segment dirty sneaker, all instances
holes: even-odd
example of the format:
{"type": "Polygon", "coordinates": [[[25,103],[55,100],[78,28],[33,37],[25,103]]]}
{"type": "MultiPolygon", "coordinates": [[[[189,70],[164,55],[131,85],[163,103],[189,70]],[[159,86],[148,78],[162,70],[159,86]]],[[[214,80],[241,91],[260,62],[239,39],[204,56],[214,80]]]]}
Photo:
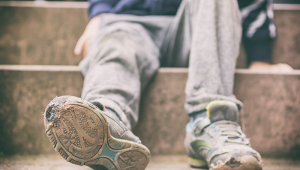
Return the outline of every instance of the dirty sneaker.
{"type": "Polygon", "coordinates": [[[56,151],[60,153],[63,158],[72,163],[78,165],[86,165],[92,167],[93,169],[97,169],[103,166],[110,170],[123,170],[127,169],[144,170],[149,162],[150,156],[150,151],[145,146],[141,144],[139,139],[120,122],[104,112],[92,104],[79,98],[70,96],[61,96],[53,99],[48,105],[44,114],[44,122],[47,135],[56,151]]]}
{"type": "Polygon", "coordinates": [[[238,117],[238,109],[235,103],[224,101],[212,101],[207,107],[207,118],[200,117],[193,122],[188,124],[186,130],[187,131],[185,141],[186,150],[189,157],[189,165],[194,168],[216,170],[262,170],[262,160],[260,155],[258,152],[251,148],[249,141],[237,123],[238,117]]]}

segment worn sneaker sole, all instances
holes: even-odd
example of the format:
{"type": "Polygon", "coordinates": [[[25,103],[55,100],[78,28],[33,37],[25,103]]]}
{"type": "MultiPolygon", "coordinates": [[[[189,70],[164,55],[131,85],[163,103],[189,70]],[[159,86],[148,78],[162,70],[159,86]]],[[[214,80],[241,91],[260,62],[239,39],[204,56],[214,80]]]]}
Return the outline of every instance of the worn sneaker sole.
{"type": "Polygon", "coordinates": [[[191,167],[190,170],[262,170],[262,162],[258,162],[254,157],[249,155],[246,155],[244,156],[236,159],[234,158],[229,159],[224,163],[221,161],[218,162],[218,165],[215,166],[212,164],[209,169],[206,162],[202,160],[192,159],[194,158],[189,158],[189,163],[191,167]]]}
{"type": "Polygon", "coordinates": [[[56,151],[60,153],[61,156],[69,162],[78,165],[86,165],[95,167],[97,165],[101,165],[105,167],[109,170],[144,170],[149,162],[150,156],[150,152],[144,145],[129,141],[114,138],[110,134],[107,119],[104,117],[103,112],[90,103],[74,97],[68,96],[62,96],[64,97],[59,97],[52,100],[46,109],[44,118],[46,133],[56,151]]]}
{"type": "Polygon", "coordinates": [[[248,155],[244,155],[240,157],[229,156],[227,160],[226,160],[224,164],[222,161],[217,162],[217,164],[215,167],[212,163],[209,170],[262,170],[263,168],[263,162],[261,161],[259,162],[254,156],[248,155]]]}

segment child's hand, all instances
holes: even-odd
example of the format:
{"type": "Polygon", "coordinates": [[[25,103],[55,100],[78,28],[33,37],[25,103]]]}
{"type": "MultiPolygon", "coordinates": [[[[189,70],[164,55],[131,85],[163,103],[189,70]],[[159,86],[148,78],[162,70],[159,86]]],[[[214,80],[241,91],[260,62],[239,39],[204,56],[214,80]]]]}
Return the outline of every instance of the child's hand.
{"type": "Polygon", "coordinates": [[[249,67],[250,70],[262,70],[276,72],[289,72],[293,70],[293,68],[287,64],[283,63],[275,64],[270,64],[266,62],[252,62],[249,67]]]}
{"type": "Polygon", "coordinates": [[[83,59],[87,55],[89,46],[89,42],[92,37],[95,36],[99,28],[100,20],[100,15],[97,15],[89,21],[88,25],[86,26],[85,30],[77,42],[76,47],[75,45],[74,53],[77,55],[83,55],[83,59]]]}

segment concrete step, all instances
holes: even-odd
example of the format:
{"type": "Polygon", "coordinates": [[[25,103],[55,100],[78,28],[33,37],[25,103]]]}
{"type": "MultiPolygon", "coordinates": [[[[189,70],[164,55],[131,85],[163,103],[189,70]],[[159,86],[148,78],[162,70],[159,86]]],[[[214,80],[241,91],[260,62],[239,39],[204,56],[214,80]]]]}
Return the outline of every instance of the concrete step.
{"type": "Polygon", "coordinates": [[[54,65],[77,65],[83,57],[74,55],[73,52],[76,42],[84,30],[88,22],[88,18],[86,9],[87,3],[77,2],[41,2],[37,1],[25,2],[6,2],[0,1],[0,21],[1,25],[0,30],[0,64],[9,64],[54,65]]]}
{"type": "Polygon", "coordinates": [[[272,2],[276,3],[285,4],[300,4],[300,2],[297,0],[275,0],[272,2]]]}
{"type": "MultiPolygon", "coordinates": [[[[77,40],[80,36],[88,22],[88,18],[86,10],[87,2],[39,2],[35,1],[31,2],[0,1],[0,21],[1,25],[0,30],[0,64],[31,65],[77,65],[82,58],[73,54],[73,50],[77,40]]],[[[278,27],[278,37],[274,45],[274,63],[284,62],[289,64],[296,69],[300,69],[300,53],[299,49],[300,29],[300,21],[298,17],[300,14],[300,5],[292,4],[275,4],[275,21],[278,27]]],[[[244,52],[242,48],[240,57],[238,61],[237,68],[246,68],[246,60],[244,52]]]]}
{"type": "MultiPolygon", "coordinates": [[[[46,106],[55,96],[66,95],[80,96],[84,79],[76,66],[9,66],[1,65],[0,70],[0,151],[6,154],[29,154],[50,153],[54,152],[52,146],[44,133],[43,120],[42,114],[46,106]]],[[[244,103],[244,110],[241,115],[242,126],[247,137],[251,138],[251,143],[253,147],[259,151],[262,155],[270,157],[300,157],[300,138],[299,134],[300,128],[300,70],[280,74],[264,72],[255,72],[238,68],[236,72],[234,92],[237,97],[244,103]]],[[[185,83],[187,79],[187,69],[161,68],[142,96],[140,116],[140,122],[134,130],[134,133],[140,137],[143,142],[151,151],[153,155],[164,154],[181,154],[185,153],[183,142],[185,134],[185,126],[188,121],[188,117],[184,111],[184,103],[185,97],[184,93],[185,83]]]]}
{"type": "MultiPolygon", "coordinates": [[[[49,155],[25,156],[21,156],[17,155],[12,157],[4,157],[0,158],[0,170],[18,170],[22,169],[27,170],[87,170],[92,170],[86,166],[79,166],[66,162],[61,156],[57,154],[49,155]]],[[[152,157],[148,166],[145,170],[196,170],[189,167],[188,162],[188,157],[184,155],[163,155],[157,156],[152,157]]],[[[300,164],[300,160],[279,159],[275,159],[263,158],[264,164],[264,170],[299,170],[300,164]]]]}

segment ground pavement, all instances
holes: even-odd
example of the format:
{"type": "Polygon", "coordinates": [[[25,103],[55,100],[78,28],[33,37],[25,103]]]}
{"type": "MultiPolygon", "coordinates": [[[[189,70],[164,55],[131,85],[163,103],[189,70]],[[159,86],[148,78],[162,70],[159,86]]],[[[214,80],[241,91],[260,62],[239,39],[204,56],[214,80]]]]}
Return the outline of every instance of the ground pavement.
{"type": "MultiPolygon", "coordinates": [[[[60,155],[48,155],[26,156],[21,156],[17,155],[12,157],[4,157],[0,158],[0,170],[90,170],[90,168],[85,166],[80,166],[74,165],[65,161],[60,155]]],[[[191,170],[187,163],[187,156],[183,155],[174,155],[170,156],[154,156],[151,160],[146,170],[191,170]]],[[[273,159],[265,158],[264,161],[264,170],[300,170],[300,160],[277,159],[273,159]]]]}

